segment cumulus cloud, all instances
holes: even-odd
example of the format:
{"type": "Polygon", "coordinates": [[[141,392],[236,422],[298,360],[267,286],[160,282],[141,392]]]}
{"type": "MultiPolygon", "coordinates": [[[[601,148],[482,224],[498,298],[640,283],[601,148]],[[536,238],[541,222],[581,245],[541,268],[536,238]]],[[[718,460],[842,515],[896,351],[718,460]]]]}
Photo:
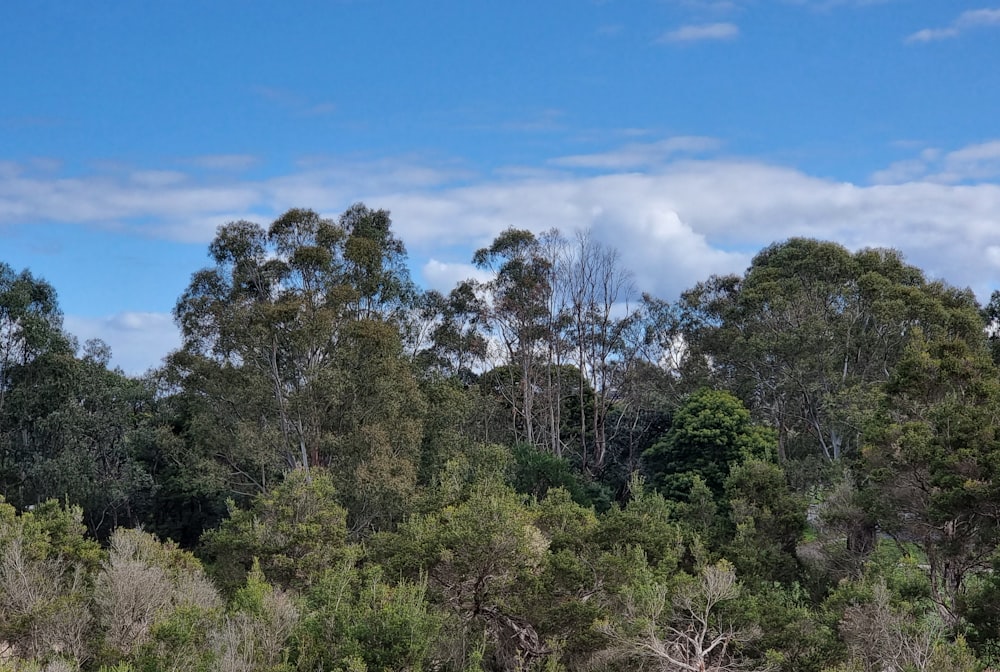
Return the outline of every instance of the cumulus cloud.
{"type": "MultiPolygon", "coordinates": [[[[623,264],[634,272],[638,288],[669,299],[713,273],[741,272],[762,246],[796,235],[837,241],[852,249],[870,246],[895,246],[928,274],[975,290],[982,299],[1000,284],[1000,140],[991,140],[951,150],[927,149],[874,175],[868,185],[819,178],[796,168],[747,159],[691,157],[700,142],[672,140],[674,144],[630,145],[608,154],[554,159],[559,169],[472,174],[454,166],[421,165],[418,159],[363,163],[319,161],[268,179],[250,180],[164,176],[100,175],[66,178],[7,164],[0,173],[0,222],[58,222],[102,227],[109,221],[123,222],[122,235],[154,235],[173,240],[208,242],[218,224],[241,217],[265,223],[290,206],[311,207],[332,217],[356,200],[391,210],[397,234],[409,248],[413,266],[428,286],[444,291],[477,272],[469,264],[474,249],[487,245],[500,231],[512,226],[541,232],[556,226],[568,234],[589,228],[595,238],[619,248],[623,264]]],[[[67,318],[67,328],[81,338],[101,337],[113,346],[116,364],[138,373],[179,342],[169,315],[136,312],[101,318],[67,318]]]]}
{"type": "Polygon", "coordinates": [[[471,251],[510,225],[542,231],[555,225],[566,231],[590,228],[597,237],[618,247],[641,288],[669,298],[713,273],[741,272],[757,250],[773,241],[799,235],[835,240],[853,249],[869,246],[897,247],[934,277],[943,277],[956,284],[971,286],[983,297],[1000,281],[1000,270],[984,250],[1000,242],[1000,186],[993,184],[958,186],[922,182],[868,186],[841,183],[809,176],[795,169],[747,161],[685,161],[651,174],[614,174],[588,177],[568,176],[541,181],[475,185],[440,192],[399,195],[388,198],[403,236],[416,250],[431,249],[439,239],[455,245],[464,240],[471,251]]]}
{"type": "Polygon", "coordinates": [[[181,345],[180,335],[169,314],[148,312],[123,312],[114,315],[95,317],[68,315],[64,317],[64,328],[82,343],[95,337],[107,343],[112,349],[111,365],[119,367],[128,375],[140,375],[158,363],[154,358],[164,356],[181,345]]]}
{"type": "Polygon", "coordinates": [[[957,37],[968,30],[983,27],[995,27],[1000,26],[1000,8],[995,9],[985,8],[984,9],[970,10],[963,12],[947,26],[938,28],[928,28],[917,31],[906,38],[906,43],[924,43],[943,40],[957,37]]]}
{"type": "Polygon", "coordinates": [[[449,292],[460,282],[470,279],[484,282],[490,279],[491,275],[471,264],[460,262],[451,262],[441,261],[435,258],[430,258],[421,268],[421,274],[424,281],[424,286],[428,289],[433,289],[445,294],[449,292]]]}
{"type": "Polygon", "coordinates": [[[689,43],[705,41],[714,41],[735,39],[739,34],[739,28],[736,24],[728,22],[718,22],[716,23],[685,25],[670,31],[658,38],[657,42],[674,44],[681,43],[689,43]]]}

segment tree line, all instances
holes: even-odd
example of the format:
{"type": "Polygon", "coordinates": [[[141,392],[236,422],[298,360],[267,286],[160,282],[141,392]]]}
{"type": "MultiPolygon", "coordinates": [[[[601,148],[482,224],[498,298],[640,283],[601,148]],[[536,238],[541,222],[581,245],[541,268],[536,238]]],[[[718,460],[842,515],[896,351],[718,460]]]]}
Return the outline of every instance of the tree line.
{"type": "Polygon", "coordinates": [[[194,275],[174,310],[183,345],[141,378],[110,368],[110,348],[96,340],[81,345],[63,329],[55,289],[29,272],[0,265],[0,667],[27,670],[583,670],[599,669],[848,671],[981,670],[1000,664],[998,586],[1000,416],[1000,293],[982,307],[971,292],[929,279],[893,249],[848,250],[834,243],[795,237],[760,250],[744,274],[708,277],[672,301],[638,293],[616,250],[583,233],[504,231],[471,259],[491,279],[461,282],[447,294],[417,288],[388,212],[356,204],[335,219],[293,208],[267,226],[239,220],[220,227],[208,250],[211,265],[194,275]]]}

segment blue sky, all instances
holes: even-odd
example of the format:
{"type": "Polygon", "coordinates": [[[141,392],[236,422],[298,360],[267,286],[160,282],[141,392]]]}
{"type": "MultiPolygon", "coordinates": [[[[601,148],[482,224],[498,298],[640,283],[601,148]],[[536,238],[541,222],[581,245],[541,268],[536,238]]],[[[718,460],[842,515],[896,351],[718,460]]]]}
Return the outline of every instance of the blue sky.
{"type": "Polygon", "coordinates": [[[591,229],[597,238],[617,245],[641,289],[669,298],[712,273],[742,271],[758,248],[796,234],[836,240],[853,249],[868,245],[895,246],[930,274],[988,296],[1000,283],[1000,3],[928,0],[552,0],[529,2],[331,0],[324,2],[36,2],[0,8],[0,261],[36,272],[57,287],[70,332],[109,341],[117,363],[133,374],[157,363],[178,341],[169,313],[193,272],[207,263],[206,247],[219,223],[246,217],[265,224],[289,207],[310,207],[334,216],[355,201],[390,209],[420,283],[445,290],[468,273],[471,253],[505,227],[591,229]]]}

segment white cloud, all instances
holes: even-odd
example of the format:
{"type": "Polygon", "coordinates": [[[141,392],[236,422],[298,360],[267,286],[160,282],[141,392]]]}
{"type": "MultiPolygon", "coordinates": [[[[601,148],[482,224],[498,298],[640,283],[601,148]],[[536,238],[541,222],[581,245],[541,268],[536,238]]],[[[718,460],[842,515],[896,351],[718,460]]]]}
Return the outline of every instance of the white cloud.
{"type": "MultiPolygon", "coordinates": [[[[503,229],[513,226],[540,232],[556,226],[568,234],[577,229],[591,229],[595,238],[619,248],[624,266],[634,271],[638,288],[669,299],[713,273],[741,272],[762,246],[796,235],[837,241],[853,249],[868,246],[895,246],[930,275],[974,290],[984,299],[1000,282],[1000,140],[991,140],[950,151],[928,149],[873,176],[873,184],[854,184],[815,177],[797,169],[753,160],[679,158],[667,149],[700,144],[674,139],[674,145],[626,146],[620,151],[586,157],[563,157],[560,171],[504,171],[476,176],[453,166],[423,165],[416,159],[376,162],[312,162],[297,171],[263,180],[211,179],[187,176],[182,180],[135,180],[130,173],[69,178],[31,174],[22,166],[7,164],[0,178],[0,222],[60,222],[103,227],[109,220],[123,223],[122,235],[157,235],[174,240],[208,242],[218,224],[242,217],[265,223],[289,206],[312,207],[332,217],[357,200],[391,210],[397,234],[406,244],[427,285],[445,291],[475,271],[468,264],[474,249],[487,245],[503,229]],[[143,221],[142,228],[129,229],[131,218],[143,221]]],[[[67,328],[82,339],[99,336],[113,345],[116,364],[138,373],[179,343],[169,315],[136,312],[103,318],[67,318],[67,328]]]]}
{"type": "Polygon", "coordinates": [[[922,43],[942,40],[957,37],[960,32],[957,28],[949,27],[951,28],[931,29],[922,29],[910,35],[906,38],[906,42],[911,43],[922,43]]]}
{"type": "Polygon", "coordinates": [[[98,338],[106,342],[112,349],[111,365],[120,367],[128,375],[140,375],[160,362],[153,359],[166,356],[169,352],[180,347],[181,341],[179,333],[173,322],[171,315],[164,313],[140,312],[123,312],[118,314],[101,317],[88,317],[69,315],[64,316],[64,328],[78,339],[82,345],[86,340],[98,338]]]}
{"type": "Polygon", "coordinates": [[[956,25],[963,28],[982,26],[1000,26],[1000,8],[994,9],[985,9],[971,10],[963,12],[956,20],[956,25]]]}
{"type": "Polygon", "coordinates": [[[940,28],[928,28],[920,30],[908,36],[905,41],[909,43],[924,43],[955,38],[967,30],[982,27],[1000,26],[1000,8],[995,9],[985,8],[976,10],[969,10],[962,13],[947,26],[940,28]]]}
{"type": "Polygon", "coordinates": [[[924,149],[917,157],[896,162],[886,169],[877,172],[872,175],[872,182],[878,184],[899,184],[915,180],[947,184],[973,183],[993,180],[1000,177],[1000,139],[976,144],[949,152],[942,152],[935,148],[924,149]]]}
{"type": "Polygon", "coordinates": [[[656,41],[660,43],[689,43],[703,41],[714,41],[734,39],[739,35],[739,28],[736,24],[727,22],[716,22],[718,23],[685,25],[664,34],[656,41]]]}
{"type": "Polygon", "coordinates": [[[451,291],[458,283],[468,279],[472,279],[482,282],[489,280],[491,276],[488,272],[485,272],[471,264],[459,262],[445,262],[431,257],[421,268],[421,273],[426,289],[433,289],[445,294],[451,291]]]}

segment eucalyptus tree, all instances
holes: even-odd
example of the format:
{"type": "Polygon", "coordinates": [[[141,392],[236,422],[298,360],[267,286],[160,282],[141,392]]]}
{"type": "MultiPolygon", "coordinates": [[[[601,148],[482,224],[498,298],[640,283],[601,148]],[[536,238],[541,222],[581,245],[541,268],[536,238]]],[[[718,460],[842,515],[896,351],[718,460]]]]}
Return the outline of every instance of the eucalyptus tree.
{"type": "Polygon", "coordinates": [[[639,314],[627,304],[635,292],[630,272],[623,268],[617,250],[593,239],[589,232],[580,232],[576,238],[576,243],[569,255],[564,278],[571,317],[570,338],[573,344],[580,376],[578,387],[580,416],[580,455],[584,469],[600,471],[604,466],[608,448],[608,414],[619,395],[628,366],[626,340],[627,332],[639,314]],[[593,390],[590,404],[586,404],[585,393],[588,387],[593,390]]]}
{"type": "Polygon", "coordinates": [[[449,378],[453,377],[467,383],[472,381],[487,359],[489,344],[481,329],[481,321],[486,309],[484,301],[477,293],[477,284],[473,281],[467,280],[459,283],[445,296],[434,290],[426,292],[421,299],[420,320],[424,326],[420,330],[427,333],[426,344],[417,336],[417,359],[424,369],[438,372],[449,378]]]}
{"type": "MultiPolygon", "coordinates": [[[[327,219],[310,210],[292,209],[266,228],[243,220],[222,226],[208,249],[215,266],[197,272],[174,310],[184,338],[184,349],[172,357],[171,365],[178,388],[198,398],[197,406],[213,420],[199,429],[244,493],[266,492],[283,470],[298,466],[334,466],[347,485],[368,482],[360,471],[376,462],[385,467],[415,463],[420,440],[421,402],[411,372],[402,358],[400,329],[416,295],[405,265],[405,246],[392,234],[389,213],[356,203],[337,220],[327,219]]],[[[413,479],[409,473],[398,476],[405,482],[413,479]]]]}
{"type": "Polygon", "coordinates": [[[116,523],[138,523],[143,513],[142,508],[152,484],[138,454],[145,433],[151,429],[152,390],[141,381],[127,378],[119,371],[109,370],[110,349],[100,341],[88,341],[81,357],[76,356],[74,338],[62,331],[62,316],[53,287],[26,270],[16,274],[8,265],[0,263],[0,492],[17,505],[37,504],[52,496],[84,507],[85,520],[93,533],[106,534],[116,523]]]}
{"type": "Polygon", "coordinates": [[[0,413],[2,413],[11,375],[17,368],[26,364],[45,352],[70,352],[70,341],[62,330],[62,314],[59,308],[55,289],[44,280],[36,278],[26,269],[17,274],[8,264],[0,262],[0,413]]]}
{"type": "Polygon", "coordinates": [[[541,387],[539,360],[549,329],[549,296],[553,290],[551,278],[552,262],[543,254],[538,238],[529,231],[510,228],[504,231],[488,247],[477,250],[473,258],[475,266],[494,273],[494,277],[483,285],[487,295],[483,319],[489,335],[498,342],[509,365],[510,382],[516,396],[510,400],[516,419],[515,438],[534,445],[539,440],[535,404],[536,391],[541,387]]]}

